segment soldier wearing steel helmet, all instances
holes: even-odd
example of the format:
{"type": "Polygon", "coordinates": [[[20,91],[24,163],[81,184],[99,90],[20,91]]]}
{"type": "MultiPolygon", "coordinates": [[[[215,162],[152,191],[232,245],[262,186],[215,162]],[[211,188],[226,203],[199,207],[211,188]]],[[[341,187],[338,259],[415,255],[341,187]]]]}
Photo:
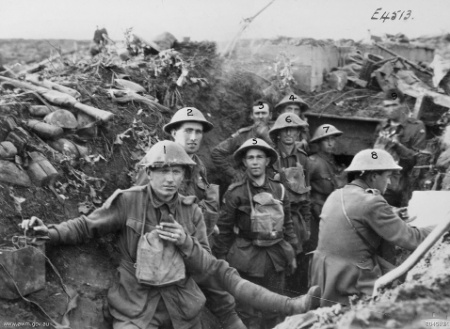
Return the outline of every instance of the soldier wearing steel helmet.
{"type": "Polygon", "coordinates": [[[275,177],[279,178],[286,188],[287,193],[290,201],[290,210],[291,216],[294,226],[294,230],[298,239],[297,252],[297,261],[298,267],[296,273],[287,279],[287,284],[290,290],[297,291],[302,291],[307,285],[308,262],[303,252],[310,235],[310,222],[311,216],[309,191],[311,190],[309,176],[310,166],[307,154],[303,149],[296,144],[303,130],[308,124],[296,115],[288,112],[280,115],[275,122],[269,133],[280,156],[272,167],[276,174],[275,177]]]}
{"type": "Polygon", "coordinates": [[[311,270],[312,276],[312,283],[321,286],[322,294],[321,306],[330,306],[336,303],[349,304],[348,296],[356,295],[372,295],[375,280],[388,271],[395,267],[375,253],[383,239],[408,250],[414,250],[426,237],[431,232],[432,227],[419,229],[410,226],[400,218],[397,211],[385,201],[382,195],[387,189],[393,172],[401,170],[389,153],[380,149],[367,149],[356,154],[346,171],[355,173],[357,178],[350,183],[332,193],[326,201],[322,209],[319,234],[319,243],[317,249],[314,253],[311,270]]]}
{"type": "Polygon", "coordinates": [[[332,125],[328,124],[324,124],[317,128],[310,142],[316,144],[318,152],[309,157],[310,163],[311,203],[312,218],[311,225],[311,236],[308,245],[308,250],[313,250],[317,247],[318,231],[321,211],[324,203],[328,196],[336,189],[345,185],[346,181],[342,181],[339,168],[335,160],[333,153],[335,146],[337,137],[344,134],[332,125]]]}
{"type": "MultiPolygon", "coordinates": [[[[245,168],[245,176],[243,180],[230,186],[224,197],[224,204],[218,223],[220,233],[217,237],[213,251],[218,258],[226,259],[232,267],[236,268],[242,277],[278,293],[283,293],[286,272],[295,270],[296,266],[295,253],[297,246],[297,239],[293,230],[293,224],[290,216],[289,201],[284,187],[281,183],[270,178],[266,173],[266,169],[277,161],[278,153],[262,139],[252,138],[242,144],[234,154],[235,162],[245,168]]],[[[237,309],[246,325],[250,328],[272,328],[277,322],[277,315],[269,313],[263,314],[264,324],[259,323],[259,319],[255,311],[247,305],[238,304],[237,309]]]]}
{"type": "MultiPolygon", "coordinates": [[[[292,113],[300,117],[303,121],[308,122],[305,114],[309,109],[309,105],[299,96],[293,93],[288,93],[290,94],[285,95],[281,101],[275,106],[275,112],[278,114],[288,113],[292,113]]],[[[310,139],[309,127],[308,126],[303,129],[297,145],[301,146],[304,150],[308,152],[309,148],[308,144],[310,139]]]]}

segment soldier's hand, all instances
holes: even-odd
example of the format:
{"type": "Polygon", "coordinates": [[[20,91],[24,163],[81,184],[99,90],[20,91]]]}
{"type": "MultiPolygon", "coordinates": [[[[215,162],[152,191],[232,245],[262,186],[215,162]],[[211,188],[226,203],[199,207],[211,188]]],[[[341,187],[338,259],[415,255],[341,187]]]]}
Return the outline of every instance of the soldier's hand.
{"type": "Polygon", "coordinates": [[[178,246],[184,244],[184,243],[186,239],[186,234],[184,229],[179,223],[174,220],[173,222],[161,222],[160,225],[156,226],[157,231],[160,238],[167,241],[171,242],[178,246]]]}
{"type": "Polygon", "coordinates": [[[28,220],[23,220],[21,224],[18,225],[27,232],[28,230],[33,229],[34,232],[40,232],[38,233],[48,234],[48,228],[40,218],[33,216],[28,220]]]}

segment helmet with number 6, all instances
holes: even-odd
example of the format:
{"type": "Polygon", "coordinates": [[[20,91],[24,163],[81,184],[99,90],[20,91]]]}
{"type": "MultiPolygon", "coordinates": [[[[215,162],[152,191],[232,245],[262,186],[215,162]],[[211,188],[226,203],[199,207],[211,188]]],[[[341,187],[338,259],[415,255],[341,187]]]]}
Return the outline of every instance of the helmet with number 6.
{"type": "Polygon", "coordinates": [[[234,159],[237,164],[241,164],[243,158],[249,149],[259,149],[265,152],[267,157],[271,158],[269,166],[277,161],[278,157],[278,154],[268,143],[261,139],[257,138],[251,138],[246,141],[237,149],[233,155],[234,159]]]}
{"type": "Polygon", "coordinates": [[[197,165],[189,156],[181,145],[177,143],[172,141],[165,140],[154,144],[140,162],[140,166],[145,168],[149,167],[154,168],[160,168],[166,166],[174,166],[178,165],[187,166],[192,166],[197,165]]]}
{"type": "Polygon", "coordinates": [[[403,168],[397,164],[392,156],[386,151],[382,149],[367,149],[359,152],[355,155],[349,167],[344,170],[348,172],[353,171],[375,171],[396,170],[400,170],[403,168]]]}
{"type": "Polygon", "coordinates": [[[193,107],[186,107],[177,111],[172,117],[170,122],[163,127],[163,129],[166,133],[170,134],[171,130],[174,129],[180,124],[184,122],[197,122],[203,124],[203,130],[205,133],[211,130],[215,126],[211,122],[207,121],[201,111],[193,107]]]}
{"type": "Polygon", "coordinates": [[[277,105],[276,103],[275,110],[277,111],[281,111],[285,106],[290,105],[297,105],[300,107],[301,111],[306,111],[309,109],[309,105],[300,97],[296,94],[290,93],[285,96],[277,105]]]}
{"type": "Polygon", "coordinates": [[[339,130],[335,127],[329,124],[325,124],[320,126],[316,129],[312,138],[309,143],[316,142],[317,142],[324,138],[331,136],[339,136],[343,134],[343,132],[339,130]]]}
{"type": "Polygon", "coordinates": [[[309,126],[307,122],[303,120],[295,114],[291,113],[282,113],[277,119],[274,124],[272,128],[270,129],[269,134],[272,140],[275,140],[277,136],[280,132],[282,129],[289,128],[296,128],[307,127],[309,126]]]}

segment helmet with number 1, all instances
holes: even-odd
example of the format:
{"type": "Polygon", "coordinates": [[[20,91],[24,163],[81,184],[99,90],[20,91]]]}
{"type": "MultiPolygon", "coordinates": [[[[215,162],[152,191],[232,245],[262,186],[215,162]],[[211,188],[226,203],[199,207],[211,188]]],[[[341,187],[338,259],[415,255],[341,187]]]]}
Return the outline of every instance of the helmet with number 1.
{"type": "Polygon", "coordinates": [[[178,125],[184,122],[197,122],[203,124],[203,130],[205,133],[211,130],[215,126],[211,122],[207,121],[201,111],[193,107],[186,107],[177,111],[172,117],[170,122],[163,127],[163,129],[166,133],[170,134],[171,130],[175,128],[178,125]]]}
{"type": "Polygon", "coordinates": [[[324,124],[324,125],[319,126],[315,131],[313,136],[310,141],[310,143],[315,142],[317,142],[324,138],[332,136],[339,136],[343,134],[343,132],[339,130],[335,127],[332,125],[328,124],[324,124]]]}
{"type": "Polygon", "coordinates": [[[353,171],[375,171],[396,170],[400,170],[403,168],[397,164],[392,156],[386,151],[382,149],[367,149],[359,152],[355,155],[349,167],[344,170],[348,172],[353,171]]]}
{"type": "Polygon", "coordinates": [[[189,156],[181,145],[177,143],[172,141],[165,140],[155,143],[143,158],[139,165],[145,168],[160,168],[166,166],[174,166],[178,165],[187,166],[192,166],[197,165],[189,156]]]}
{"type": "Polygon", "coordinates": [[[237,164],[241,164],[244,157],[248,150],[253,149],[259,149],[265,152],[267,157],[271,158],[269,166],[276,162],[278,158],[278,154],[268,143],[261,139],[257,138],[251,138],[246,141],[237,149],[233,155],[234,159],[237,164]]]}
{"type": "Polygon", "coordinates": [[[293,113],[284,113],[279,115],[272,128],[270,129],[269,134],[272,140],[275,140],[277,136],[280,132],[282,129],[289,128],[296,128],[307,127],[309,126],[307,122],[303,120],[295,114],[293,113]]]}
{"type": "Polygon", "coordinates": [[[300,97],[297,95],[293,93],[288,93],[277,105],[276,103],[275,110],[277,111],[281,111],[285,106],[290,105],[297,105],[299,106],[301,111],[306,111],[309,109],[309,105],[300,97]]]}

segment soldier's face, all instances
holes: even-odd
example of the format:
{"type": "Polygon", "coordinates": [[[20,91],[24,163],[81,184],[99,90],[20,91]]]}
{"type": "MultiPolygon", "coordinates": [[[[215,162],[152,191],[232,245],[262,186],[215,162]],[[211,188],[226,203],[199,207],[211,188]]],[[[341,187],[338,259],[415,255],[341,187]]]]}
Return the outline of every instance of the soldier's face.
{"type": "Polygon", "coordinates": [[[147,170],[147,173],[149,177],[149,183],[157,197],[161,200],[170,200],[177,192],[184,178],[185,170],[183,166],[176,165],[178,166],[174,166],[159,168],[155,168],[147,170]]]}
{"type": "Polygon", "coordinates": [[[249,149],[243,159],[243,163],[250,177],[254,178],[258,178],[265,174],[266,169],[271,159],[267,157],[264,151],[257,149],[249,149]]]}
{"type": "Polygon", "coordinates": [[[387,188],[390,183],[390,179],[392,175],[392,171],[385,171],[380,174],[376,174],[372,176],[372,187],[379,190],[381,194],[385,193],[387,188]]]}
{"type": "Polygon", "coordinates": [[[262,123],[262,124],[266,124],[269,122],[271,114],[268,104],[262,103],[261,106],[254,106],[252,110],[252,113],[251,117],[255,124],[262,123]]]}
{"type": "Polygon", "coordinates": [[[336,143],[336,137],[334,136],[328,136],[330,137],[323,138],[323,139],[319,141],[319,147],[320,151],[325,152],[323,153],[331,154],[334,150],[336,143]]]}
{"type": "Polygon", "coordinates": [[[280,140],[282,144],[289,145],[293,145],[299,138],[300,134],[300,130],[301,129],[289,127],[291,128],[285,128],[280,131],[280,140]]]}
{"type": "Polygon", "coordinates": [[[194,154],[199,150],[203,136],[203,124],[196,122],[185,122],[176,130],[172,130],[172,136],[175,142],[183,146],[185,150],[189,155],[194,154]]]}
{"type": "Polygon", "coordinates": [[[301,109],[299,105],[293,104],[288,104],[290,105],[286,105],[280,112],[280,114],[285,113],[293,113],[300,117],[301,113],[301,109]]]}
{"type": "Polygon", "coordinates": [[[392,121],[396,122],[400,122],[401,121],[403,116],[404,110],[403,106],[398,99],[394,100],[384,100],[383,103],[384,111],[385,109],[388,118],[392,121]]]}

